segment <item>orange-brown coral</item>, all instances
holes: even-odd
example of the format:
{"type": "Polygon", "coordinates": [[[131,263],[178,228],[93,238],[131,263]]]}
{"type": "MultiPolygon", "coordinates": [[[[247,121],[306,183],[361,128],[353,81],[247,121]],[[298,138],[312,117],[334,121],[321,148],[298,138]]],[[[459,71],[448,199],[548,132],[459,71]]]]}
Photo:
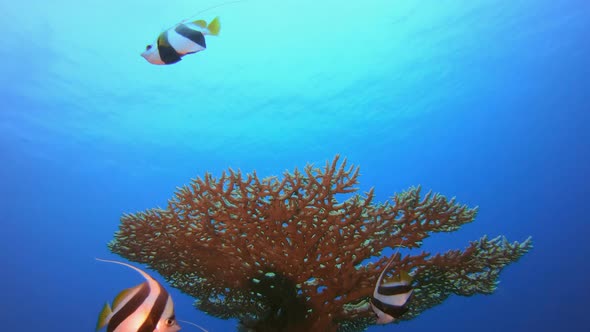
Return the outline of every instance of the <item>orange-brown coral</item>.
{"type": "MultiPolygon", "coordinates": [[[[308,165],[303,171],[285,172],[282,179],[275,177],[259,179],[256,173],[243,175],[230,169],[218,179],[208,174],[179,189],[164,209],[157,208],[122,217],[120,228],[109,245],[112,251],[134,261],[145,263],[160,273],[175,287],[196,298],[196,307],[220,318],[240,318],[244,328],[255,331],[360,331],[375,322],[366,304],[378,276],[388,259],[384,256],[368,264],[367,259],[380,257],[383,249],[396,247],[417,248],[430,233],[453,231],[476,218],[476,211],[438,194],[428,193],[421,198],[421,188],[416,187],[394,196],[391,201],[375,205],[373,190],[361,195],[357,194],[359,167],[348,166],[337,157],[321,169],[308,165]]],[[[404,319],[410,319],[447,298],[450,294],[469,295],[494,292],[499,272],[503,267],[519,258],[531,248],[531,240],[510,244],[503,238],[488,239],[484,237],[462,252],[458,250],[432,256],[425,252],[415,255],[399,256],[393,266],[410,271],[415,281],[415,291],[404,319]]]]}

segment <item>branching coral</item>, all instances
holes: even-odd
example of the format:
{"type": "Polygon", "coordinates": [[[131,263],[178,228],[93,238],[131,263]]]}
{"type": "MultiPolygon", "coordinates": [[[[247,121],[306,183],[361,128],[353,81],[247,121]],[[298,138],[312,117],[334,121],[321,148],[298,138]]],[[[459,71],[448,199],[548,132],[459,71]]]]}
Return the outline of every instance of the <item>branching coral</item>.
{"type": "MultiPolygon", "coordinates": [[[[348,166],[337,157],[321,169],[308,165],[303,171],[285,172],[282,179],[275,177],[259,179],[256,173],[246,174],[230,170],[217,179],[208,174],[177,190],[165,209],[156,208],[122,217],[119,231],[109,246],[112,251],[131,260],[147,264],[161,274],[174,286],[197,299],[195,303],[197,308],[217,317],[240,319],[243,328],[252,331],[361,331],[375,322],[366,304],[379,274],[389,258],[380,257],[384,248],[417,248],[432,232],[451,232],[474,220],[477,211],[438,194],[428,193],[421,197],[421,187],[415,187],[393,197],[391,202],[375,204],[373,189],[361,196],[357,191],[359,167],[348,166]]],[[[532,247],[531,240],[510,244],[502,236],[491,240],[484,237],[463,251],[456,250],[432,256],[427,252],[397,258],[394,270],[407,269],[415,279],[415,291],[404,319],[410,319],[454,294],[467,296],[479,293],[489,294],[494,291],[500,271],[508,264],[517,260],[532,247]]]]}

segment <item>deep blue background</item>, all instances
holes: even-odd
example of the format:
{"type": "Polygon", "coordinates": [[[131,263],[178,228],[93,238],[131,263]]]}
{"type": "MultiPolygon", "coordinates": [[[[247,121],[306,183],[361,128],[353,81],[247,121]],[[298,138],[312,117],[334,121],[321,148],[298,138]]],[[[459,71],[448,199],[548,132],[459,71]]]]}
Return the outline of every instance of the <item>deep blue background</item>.
{"type": "MultiPolygon", "coordinates": [[[[335,2],[285,2],[284,7],[264,1],[248,1],[215,9],[204,18],[222,15],[222,36],[210,42],[208,50],[169,67],[154,67],[137,55],[164,27],[208,5],[175,0],[164,6],[134,1],[121,5],[108,1],[89,1],[84,5],[62,0],[51,4],[33,1],[1,5],[4,45],[0,50],[0,253],[2,289],[0,317],[2,331],[87,331],[93,329],[99,309],[121,289],[139,283],[141,277],[120,267],[96,262],[93,257],[120,259],[105,248],[117,227],[121,214],[164,205],[176,187],[207,171],[217,176],[228,167],[267,176],[313,162],[320,165],[339,154],[361,167],[361,190],[374,187],[379,201],[416,184],[481,208],[477,220],[456,233],[437,235],[427,240],[424,247],[434,250],[461,248],[482,235],[506,234],[509,240],[523,240],[532,234],[535,248],[520,261],[504,270],[498,290],[493,296],[454,297],[412,321],[393,326],[372,327],[369,331],[474,331],[583,331],[587,329],[589,204],[590,93],[590,5],[584,1],[423,1],[367,1],[364,5],[335,2]]],[[[236,322],[216,320],[192,309],[192,299],[173,290],[178,318],[195,321],[210,331],[231,331],[236,322]]]]}

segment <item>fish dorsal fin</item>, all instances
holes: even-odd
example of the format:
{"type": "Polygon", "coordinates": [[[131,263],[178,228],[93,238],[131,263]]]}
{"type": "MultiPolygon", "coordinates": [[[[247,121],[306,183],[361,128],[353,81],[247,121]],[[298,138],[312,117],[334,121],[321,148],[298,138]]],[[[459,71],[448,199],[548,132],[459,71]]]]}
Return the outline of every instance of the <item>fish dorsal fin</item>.
{"type": "Polygon", "coordinates": [[[412,283],[412,278],[407,271],[403,270],[402,269],[399,273],[398,277],[400,282],[409,284],[412,283]]]}
{"type": "Polygon", "coordinates": [[[95,259],[98,260],[98,261],[112,263],[122,265],[130,268],[136,271],[142,275],[148,282],[155,281],[151,276],[142,270],[132,265],[122,262],[112,260],[108,260],[97,258],[95,259]]]}
{"type": "Polygon", "coordinates": [[[177,320],[177,321],[191,325],[196,327],[205,332],[209,332],[207,330],[200,326],[194,323],[187,321],[181,320],[177,320]]]}
{"type": "Polygon", "coordinates": [[[207,24],[205,20],[196,20],[192,22],[194,24],[204,29],[205,28],[207,28],[207,24]]]}
{"type": "Polygon", "coordinates": [[[105,303],[102,310],[100,311],[96,327],[96,331],[100,330],[101,329],[107,325],[109,321],[112,314],[112,311],[108,303],[105,303]]]}
{"type": "Polygon", "coordinates": [[[396,257],[399,252],[400,247],[403,245],[404,241],[403,237],[401,243],[397,246],[397,250],[396,251],[390,258],[387,264],[386,265],[383,269],[376,283],[374,290],[374,296],[376,296],[378,292],[379,287],[383,284],[383,279],[386,273],[391,266],[395,257],[396,257]]]}
{"type": "Polygon", "coordinates": [[[220,29],[220,24],[219,17],[215,17],[209,24],[207,27],[207,31],[208,30],[210,35],[216,36],[219,35],[220,29]]]}
{"type": "Polygon", "coordinates": [[[383,269],[376,283],[374,293],[377,293],[378,288],[380,287],[383,281],[384,276],[386,272],[389,268],[393,262],[395,255],[391,257],[386,265],[383,269]]]}
{"type": "Polygon", "coordinates": [[[191,19],[195,17],[200,14],[204,13],[213,9],[231,4],[233,4],[245,1],[247,0],[236,0],[234,1],[228,1],[215,5],[212,6],[199,11],[187,17],[183,22],[189,21],[191,19]]]}
{"type": "Polygon", "coordinates": [[[395,274],[392,278],[389,278],[386,282],[390,284],[409,284],[412,282],[412,278],[408,273],[408,272],[404,270],[400,270],[399,272],[395,274]]]}
{"type": "Polygon", "coordinates": [[[136,293],[136,291],[144,284],[139,284],[139,285],[129,288],[122,290],[114,299],[112,305],[112,309],[114,312],[118,311],[120,305],[126,303],[130,296],[131,296],[136,293]]]}

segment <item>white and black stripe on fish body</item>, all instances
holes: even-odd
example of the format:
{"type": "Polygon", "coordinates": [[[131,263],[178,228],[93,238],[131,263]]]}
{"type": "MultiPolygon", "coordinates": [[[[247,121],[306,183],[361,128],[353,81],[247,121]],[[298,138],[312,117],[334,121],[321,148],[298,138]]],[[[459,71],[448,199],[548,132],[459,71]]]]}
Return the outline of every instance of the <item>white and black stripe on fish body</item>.
{"type": "Polygon", "coordinates": [[[218,35],[220,30],[219,18],[217,17],[207,25],[205,21],[201,20],[185,23],[181,23],[161,33],[154,44],[147,46],[145,51],[141,54],[148,62],[158,65],[165,65],[177,63],[186,55],[196,53],[206,49],[205,35],[218,35]]]}
{"type": "Polygon", "coordinates": [[[408,273],[404,271],[400,271],[396,278],[390,282],[386,283],[383,283],[383,277],[392,262],[391,259],[382,272],[376,284],[370,303],[372,309],[375,313],[377,317],[377,324],[384,324],[392,322],[408,311],[407,305],[413,292],[413,287],[411,286],[412,280],[408,273]]]}
{"type": "Polygon", "coordinates": [[[140,269],[128,264],[116,261],[104,260],[98,259],[101,261],[123,265],[138,271],[146,280],[146,281],[134,287],[124,290],[117,295],[112,304],[112,308],[107,302],[100,313],[96,328],[97,331],[105,327],[107,332],[176,332],[180,330],[175,318],[172,298],[163,286],[157,281],[140,269]]]}

